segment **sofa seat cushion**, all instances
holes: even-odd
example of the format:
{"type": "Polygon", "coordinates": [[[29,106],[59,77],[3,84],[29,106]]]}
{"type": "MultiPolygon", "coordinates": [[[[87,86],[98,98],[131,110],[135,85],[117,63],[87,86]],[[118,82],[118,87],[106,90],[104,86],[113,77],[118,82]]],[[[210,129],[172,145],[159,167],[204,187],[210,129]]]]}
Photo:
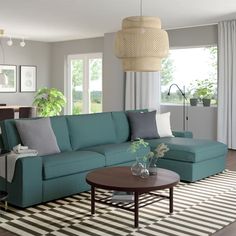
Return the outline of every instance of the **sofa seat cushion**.
{"type": "Polygon", "coordinates": [[[53,155],[44,156],[42,157],[43,163],[43,178],[46,179],[56,178],[59,177],[73,174],[86,171],[105,166],[105,157],[101,154],[89,151],[69,151],[71,152],[66,152],[53,155]]]}
{"type": "Polygon", "coordinates": [[[169,159],[187,162],[191,162],[192,163],[204,161],[210,159],[212,159],[219,156],[225,155],[227,151],[227,146],[224,144],[219,142],[201,139],[196,139],[176,137],[173,137],[169,138],[163,138],[159,139],[145,140],[149,143],[152,150],[156,148],[157,145],[161,143],[165,143],[168,147],[170,150],[166,153],[164,158],[169,159]]]}
{"type": "MultiPolygon", "coordinates": [[[[97,152],[105,156],[106,162],[106,166],[109,166],[124,163],[128,162],[133,161],[136,159],[136,155],[131,153],[130,153],[129,149],[131,142],[124,142],[126,143],[116,144],[112,144],[96,146],[87,148],[86,150],[97,152]]],[[[148,153],[150,150],[149,146],[145,148],[143,147],[137,152],[137,156],[141,157],[148,153]]]]}

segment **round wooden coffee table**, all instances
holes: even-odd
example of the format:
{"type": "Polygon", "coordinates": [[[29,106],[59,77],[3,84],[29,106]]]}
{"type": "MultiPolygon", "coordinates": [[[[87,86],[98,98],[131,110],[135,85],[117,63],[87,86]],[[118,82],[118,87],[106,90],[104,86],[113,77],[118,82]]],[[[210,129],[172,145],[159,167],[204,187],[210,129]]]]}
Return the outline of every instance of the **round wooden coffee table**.
{"type": "Polygon", "coordinates": [[[157,196],[158,200],[152,202],[148,201],[144,206],[151,204],[157,201],[161,198],[169,198],[169,213],[173,213],[173,187],[178,184],[180,178],[178,174],[172,171],[164,169],[158,169],[157,175],[151,176],[147,178],[142,178],[138,176],[133,176],[131,172],[130,167],[109,167],[96,170],[89,173],[86,178],[87,183],[91,185],[91,214],[95,214],[95,202],[98,202],[109,205],[113,206],[115,205],[103,200],[95,198],[95,188],[99,188],[109,190],[132,192],[134,193],[134,208],[121,207],[119,203],[116,207],[128,210],[134,212],[134,226],[138,228],[139,206],[139,195],[146,193],[157,196]],[[161,195],[150,191],[162,190],[169,188],[169,196],[161,195]]]}

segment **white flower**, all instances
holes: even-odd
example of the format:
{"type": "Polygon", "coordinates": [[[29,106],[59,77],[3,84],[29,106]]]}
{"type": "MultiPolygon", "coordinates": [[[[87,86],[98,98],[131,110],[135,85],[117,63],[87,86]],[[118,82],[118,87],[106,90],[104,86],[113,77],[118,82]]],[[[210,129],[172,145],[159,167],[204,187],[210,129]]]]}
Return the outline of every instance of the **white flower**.
{"type": "Polygon", "coordinates": [[[170,150],[169,149],[164,143],[159,144],[156,148],[155,151],[157,158],[159,158],[164,157],[165,153],[170,150]]]}

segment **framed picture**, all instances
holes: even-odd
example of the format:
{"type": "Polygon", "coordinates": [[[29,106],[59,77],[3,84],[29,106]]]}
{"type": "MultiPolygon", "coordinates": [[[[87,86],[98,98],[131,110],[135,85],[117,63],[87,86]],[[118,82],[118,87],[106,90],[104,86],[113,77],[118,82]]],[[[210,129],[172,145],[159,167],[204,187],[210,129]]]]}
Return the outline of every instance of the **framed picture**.
{"type": "Polygon", "coordinates": [[[0,92],[16,92],[17,88],[17,78],[16,80],[17,74],[17,69],[16,65],[12,65],[0,64],[0,92]]]}
{"type": "Polygon", "coordinates": [[[24,65],[20,66],[20,92],[35,92],[37,88],[36,84],[36,80],[37,68],[36,66],[27,66],[24,65]]]}

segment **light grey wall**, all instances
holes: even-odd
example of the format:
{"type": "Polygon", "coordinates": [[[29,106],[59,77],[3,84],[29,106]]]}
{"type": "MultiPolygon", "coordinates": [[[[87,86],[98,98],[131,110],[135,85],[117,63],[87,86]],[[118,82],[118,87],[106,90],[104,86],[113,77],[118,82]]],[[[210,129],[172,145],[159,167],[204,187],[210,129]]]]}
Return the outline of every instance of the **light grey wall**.
{"type": "MultiPolygon", "coordinates": [[[[217,139],[217,107],[211,107],[195,106],[197,107],[190,106],[186,106],[186,115],[188,112],[188,121],[186,121],[186,130],[192,131],[194,135],[194,138],[201,138],[215,140],[217,139]]],[[[166,112],[170,111],[171,113],[171,128],[178,131],[183,130],[183,106],[163,105],[161,107],[161,112],[166,112]]]]}
{"type": "MultiPolygon", "coordinates": [[[[50,48],[50,44],[41,42],[31,41],[26,41],[26,46],[23,48],[19,46],[20,41],[13,39],[14,44],[10,48],[6,43],[7,39],[3,38],[2,43],[4,49],[5,55],[5,64],[10,64],[17,65],[17,93],[0,93],[0,103],[6,103],[9,105],[32,105],[33,98],[36,93],[23,93],[19,92],[19,65],[37,65],[37,88],[46,86],[50,86],[50,71],[51,67],[50,62],[51,62],[50,53],[51,53],[50,48]]],[[[0,49],[0,64],[4,63],[2,62],[2,53],[0,49]]]]}
{"type": "Polygon", "coordinates": [[[170,30],[167,30],[169,38],[169,40],[170,48],[187,47],[204,46],[208,45],[217,44],[218,38],[218,36],[217,25],[210,25],[208,26],[203,26],[186,28],[170,30]]]}
{"type": "Polygon", "coordinates": [[[122,65],[121,60],[115,57],[114,52],[114,41],[115,33],[108,33],[104,35],[104,45],[103,68],[103,110],[106,111],[116,111],[123,110],[124,108],[124,74],[122,70],[122,65]]]}
{"type": "Polygon", "coordinates": [[[52,43],[52,53],[51,57],[52,65],[52,86],[64,91],[64,84],[65,66],[66,60],[68,55],[78,54],[93,53],[103,52],[103,37],[99,37],[101,38],[84,39],[80,40],[74,40],[62,42],[52,43]]]}

